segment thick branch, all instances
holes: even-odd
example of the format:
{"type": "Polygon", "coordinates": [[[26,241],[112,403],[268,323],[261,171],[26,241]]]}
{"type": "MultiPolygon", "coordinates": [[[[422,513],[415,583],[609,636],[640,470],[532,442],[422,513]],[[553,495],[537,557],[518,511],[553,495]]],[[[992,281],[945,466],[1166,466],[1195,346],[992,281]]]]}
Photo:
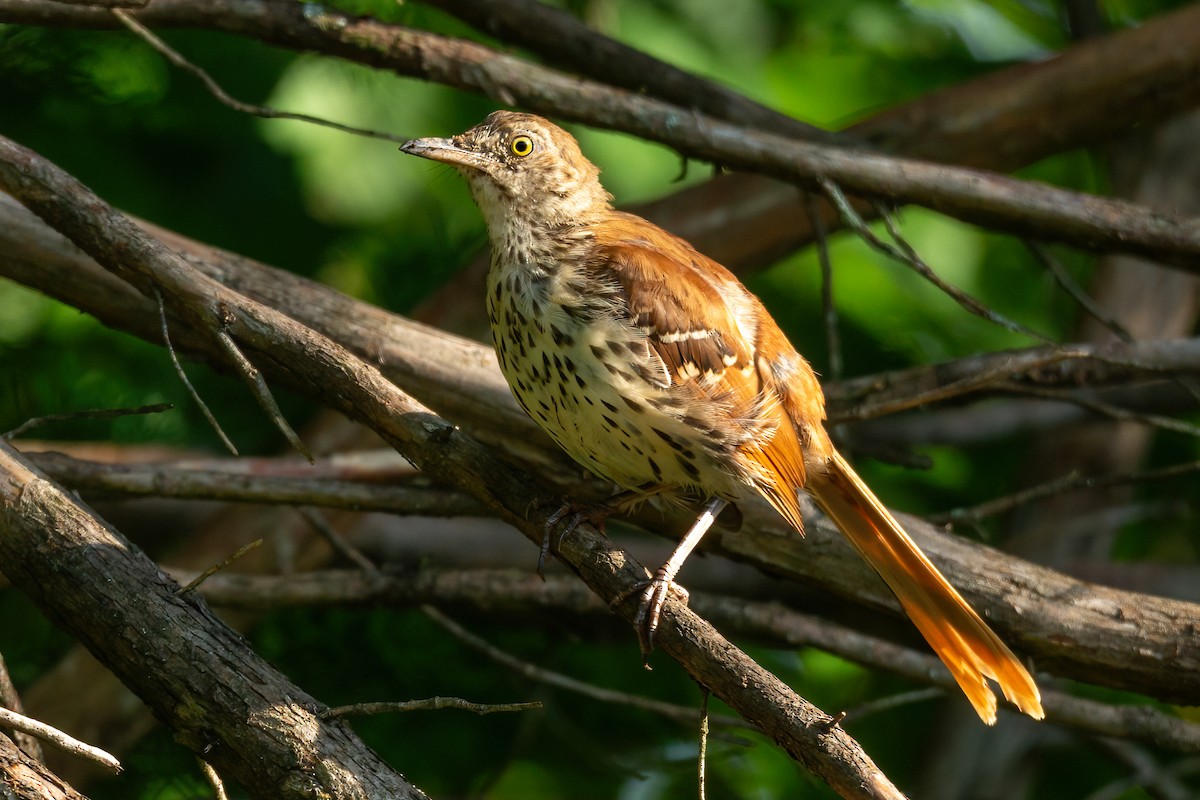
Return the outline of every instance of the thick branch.
{"type": "Polygon", "coordinates": [[[31,463],[57,481],[77,491],[138,497],[162,497],[270,504],[310,505],[359,511],[386,511],[399,514],[440,517],[485,515],[485,508],[467,496],[449,490],[380,482],[379,478],[349,480],[317,468],[303,469],[293,461],[280,464],[285,474],[267,474],[261,469],[246,472],[241,462],[185,463],[106,463],[75,458],[56,452],[24,453],[31,463]]]}
{"type": "Polygon", "coordinates": [[[0,562],[7,577],[33,600],[51,620],[82,642],[170,725],[177,738],[260,798],[309,798],[318,791],[331,798],[418,798],[426,796],[387,766],[343,724],[317,718],[322,706],[252,652],[245,641],[201,605],[177,594],[178,586],[118,532],[105,526],[55,484],[35,473],[9,444],[0,441],[0,562]]]}
{"type": "Polygon", "coordinates": [[[0,797],[15,800],[88,800],[85,796],[79,793],[55,775],[40,762],[30,757],[14,744],[7,736],[0,734],[0,797]]]}

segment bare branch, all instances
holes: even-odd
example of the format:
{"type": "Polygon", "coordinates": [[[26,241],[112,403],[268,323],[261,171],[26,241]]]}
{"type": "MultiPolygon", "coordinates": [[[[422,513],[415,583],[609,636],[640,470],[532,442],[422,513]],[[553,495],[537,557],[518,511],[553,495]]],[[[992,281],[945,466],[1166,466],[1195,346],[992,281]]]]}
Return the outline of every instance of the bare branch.
{"type": "Polygon", "coordinates": [[[1121,341],[1132,342],[1134,338],[1114,317],[1109,314],[1073,279],[1060,262],[1045,246],[1037,242],[1025,240],[1024,244],[1042,266],[1047,269],[1059,284],[1086,312],[1116,335],[1121,341]]]}
{"type": "MultiPolygon", "coordinates": [[[[0,706],[16,713],[23,713],[23,708],[21,699],[12,680],[6,662],[0,653],[0,706]]],[[[42,749],[36,737],[19,731],[2,731],[9,734],[15,744],[27,755],[35,761],[44,761],[42,749]]]]}
{"type": "Polygon", "coordinates": [[[177,596],[182,596],[192,592],[212,576],[231,565],[251,551],[262,545],[263,539],[259,538],[239,548],[224,560],[209,567],[176,591],[177,596]]]}
{"type": "Polygon", "coordinates": [[[610,85],[649,95],[720,118],[763,130],[814,141],[833,141],[835,137],[824,130],[804,123],[758,103],[718,83],[693,75],[597,32],[569,13],[535,0],[427,0],[428,4],[441,8],[487,34],[523,46],[557,64],[610,85]]]}
{"type": "MultiPolygon", "coordinates": [[[[596,686],[544,668],[512,656],[471,632],[433,606],[426,604],[421,606],[422,612],[459,640],[501,665],[529,679],[608,703],[622,705],[646,711],[683,724],[691,724],[695,722],[697,711],[693,708],[667,703],[596,686]]],[[[722,716],[715,720],[718,725],[759,731],[757,726],[738,718],[722,716]]]]}
{"type": "Polygon", "coordinates": [[[212,766],[201,758],[197,757],[197,760],[206,779],[213,789],[216,800],[229,800],[220,776],[212,766]]]}
{"type": "Polygon", "coordinates": [[[481,716],[493,713],[512,712],[543,709],[543,704],[539,701],[498,704],[481,704],[454,697],[436,697],[421,700],[386,702],[368,702],[330,708],[321,715],[326,718],[396,713],[405,713],[413,711],[440,710],[451,709],[467,711],[481,716]]]}
{"type": "MultiPolygon", "coordinates": [[[[547,114],[620,130],[671,146],[684,155],[817,188],[822,180],[830,180],[854,194],[896,202],[924,205],[962,220],[1041,240],[1066,242],[1085,249],[1145,256],[1187,271],[1200,271],[1200,222],[1129,203],[1096,197],[993,174],[793,140],[708,117],[653,98],[569,77],[473,43],[343,14],[323,6],[320,14],[299,3],[247,4],[224,0],[166,0],[134,15],[145,24],[207,28],[245,35],[248,30],[263,41],[297,49],[318,51],[477,92],[547,114]]],[[[0,21],[105,26],[112,22],[83,10],[38,0],[0,2],[0,21]]]]}
{"type": "Polygon", "coordinates": [[[484,507],[472,498],[449,489],[426,488],[382,482],[396,480],[395,470],[387,469],[374,476],[355,469],[344,478],[339,471],[306,466],[302,470],[295,460],[240,459],[236,462],[169,462],[113,464],[79,459],[56,452],[23,452],[33,463],[60,482],[77,490],[133,496],[318,506],[360,511],[386,511],[399,514],[443,517],[487,515],[484,507]]]}
{"type": "Polygon", "coordinates": [[[0,438],[11,440],[21,436],[30,430],[54,422],[72,421],[82,419],[110,419],[133,415],[154,414],[172,410],[175,406],[164,403],[160,403],[133,408],[109,409],[94,409],[58,414],[44,415],[27,420],[15,428],[3,434],[0,438]]]}
{"type": "Polygon", "coordinates": [[[890,214],[884,213],[881,206],[876,205],[876,210],[883,218],[889,234],[896,245],[884,242],[873,233],[842,191],[834,182],[822,177],[819,181],[820,188],[838,211],[844,224],[872,248],[909,267],[952,299],[968,312],[1011,331],[1024,334],[1044,343],[1051,342],[1047,337],[1013,321],[986,306],[980,301],[941,279],[901,236],[890,214]]]}
{"type": "Polygon", "coordinates": [[[821,270],[821,292],[823,319],[830,370],[829,379],[835,381],[843,378],[843,357],[838,324],[838,313],[833,297],[833,268],[830,256],[827,235],[819,204],[815,196],[810,193],[805,193],[805,209],[814,234],[817,255],[821,270]]]}
{"type": "Polygon", "coordinates": [[[43,765],[23,752],[5,736],[0,736],[0,789],[4,794],[5,800],[46,800],[50,798],[57,800],[87,800],[85,796],[76,791],[69,785],[43,765]]]}
{"type": "Polygon", "coordinates": [[[989,500],[968,508],[960,508],[927,517],[933,524],[951,524],[959,522],[975,522],[1051,496],[1071,491],[1094,490],[1116,486],[1162,481],[1200,472],[1200,460],[1162,468],[1119,475],[1103,476],[1084,476],[1072,473],[1038,485],[1029,487],[1018,492],[989,500]]]}
{"type": "Polygon", "coordinates": [[[256,655],[246,641],[210,614],[205,605],[177,595],[175,586],[143,553],[114,530],[106,527],[53,483],[32,471],[6,442],[0,443],[0,560],[5,574],[54,622],[82,642],[170,725],[177,740],[247,787],[254,798],[285,800],[310,798],[317,792],[331,798],[389,799],[425,797],[360,742],[344,725],[323,722],[315,715],[322,706],[256,655]],[[184,665],[184,669],[162,669],[168,662],[184,665]]]}
{"type": "MultiPolygon", "coordinates": [[[[232,97],[205,71],[185,58],[125,11],[113,8],[112,13],[123,25],[141,38],[173,64],[199,78],[209,92],[221,103],[236,111],[265,119],[283,119],[305,122],[357,135],[391,141],[402,144],[406,138],[383,132],[355,127],[307,114],[282,111],[263,106],[245,103],[232,97]]],[[[138,5],[144,5],[148,0],[142,0],[138,5]]]]}
{"type": "MultiPolygon", "coordinates": [[[[298,607],[456,605],[484,613],[508,612],[522,618],[540,618],[548,609],[584,618],[610,620],[611,609],[569,577],[549,575],[544,583],[529,572],[510,570],[443,570],[426,567],[416,573],[383,571],[376,576],[346,570],[302,573],[285,577],[221,574],[207,582],[202,591],[210,603],[231,608],[277,609],[298,607]]],[[[692,590],[688,604],[723,628],[749,639],[764,640],[784,648],[816,647],[869,667],[899,674],[917,683],[937,686],[941,691],[954,689],[953,680],[935,657],[772,602],[764,603],[692,590]]],[[[1048,686],[1042,691],[1048,722],[1103,735],[1134,739],[1182,752],[1200,752],[1200,724],[1191,723],[1149,705],[1112,705],[1071,695],[1048,686]]],[[[615,702],[633,702],[625,695],[594,687],[525,663],[467,633],[465,641],[506,666],[546,683],[615,702]]],[[[648,709],[690,724],[695,721],[695,709],[659,709],[657,702],[648,709]]],[[[173,570],[178,579],[186,579],[190,572],[173,570]]]]}
{"type": "Polygon", "coordinates": [[[228,437],[208,406],[199,394],[185,372],[171,343],[166,312],[161,292],[155,287],[154,292],[158,307],[160,321],[164,347],[166,348],[173,366],[177,375],[228,452],[234,456],[239,456],[237,448],[228,437]]]}
{"type": "Polygon", "coordinates": [[[378,572],[378,567],[357,548],[352,545],[323,517],[316,510],[309,508],[296,509],[330,545],[338,553],[361,569],[368,572],[378,572]]]}
{"type": "Polygon", "coordinates": [[[215,336],[236,372],[243,380],[267,416],[292,446],[311,463],[315,458],[283,415],[262,374],[243,353],[231,336],[225,330],[217,330],[215,336]]]}
{"type": "Polygon", "coordinates": [[[1102,400],[1093,395],[1048,388],[1006,382],[998,385],[998,389],[1010,391],[1014,393],[1075,404],[1099,415],[1126,422],[1134,422],[1160,429],[1200,438],[1200,427],[1181,420],[1154,414],[1141,413],[1124,409],[1102,400]]]}
{"type": "Polygon", "coordinates": [[[118,759],[103,750],[80,741],[55,728],[6,708],[0,707],[0,725],[29,734],[54,745],[61,750],[97,763],[114,773],[120,773],[122,768],[118,759]]]}

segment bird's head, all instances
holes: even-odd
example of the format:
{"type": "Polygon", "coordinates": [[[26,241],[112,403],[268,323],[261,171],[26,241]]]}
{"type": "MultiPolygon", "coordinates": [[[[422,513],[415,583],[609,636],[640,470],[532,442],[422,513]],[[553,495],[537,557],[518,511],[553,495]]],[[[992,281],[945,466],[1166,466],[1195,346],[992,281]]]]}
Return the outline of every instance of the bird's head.
{"type": "Polygon", "coordinates": [[[587,221],[590,216],[610,209],[611,197],[598,182],[599,170],[584,157],[575,139],[561,128],[538,116],[498,110],[472,129],[450,138],[422,138],[408,141],[400,148],[404,152],[453,165],[468,179],[474,197],[490,227],[497,223],[506,224],[515,216],[548,225],[568,225],[587,221]]]}

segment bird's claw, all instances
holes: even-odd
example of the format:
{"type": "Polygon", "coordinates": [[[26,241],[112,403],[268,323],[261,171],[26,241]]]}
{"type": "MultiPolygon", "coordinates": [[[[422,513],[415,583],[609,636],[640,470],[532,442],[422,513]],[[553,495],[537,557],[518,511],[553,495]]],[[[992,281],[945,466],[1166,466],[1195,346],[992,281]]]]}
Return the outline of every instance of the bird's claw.
{"type": "Polygon", "coordinates": [[[686,605],[689,595],[685,588],[666,577],[661,569],[652,578],[643,585],[636,586],[632,591],[640,590],[641,596],[639,607],[634,620],[638,633],[640,649],[643,657],[643,665],[649,670],[648,658],[654,647],[654,641],[664,607],[673,588],[678,593],[682,602],[686,605]]]}
{"type": "Polygon", "coordinates": [[[588,522],[603,534],[606,519],[614,512],[607,504],[579,505],[565,500],[561,506],[547,517],[543,530],[543,537],[539,553],[537,568],[537,574],[544,579],[544,566],[548,556],[557,550],[564,538],[575,530],[582,522],[588,522]],[[555,530],[562,521],[566,520],[556,535],[555,530]]]}

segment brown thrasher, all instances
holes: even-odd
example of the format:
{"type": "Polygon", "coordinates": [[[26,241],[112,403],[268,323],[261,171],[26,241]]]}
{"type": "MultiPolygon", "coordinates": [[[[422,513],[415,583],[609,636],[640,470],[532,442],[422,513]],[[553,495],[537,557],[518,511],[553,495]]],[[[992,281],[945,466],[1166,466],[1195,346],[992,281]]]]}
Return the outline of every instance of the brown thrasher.
{"type": "Polygon", "coordinates": [[[758,492],[797,530],[803,532],[798,490],[805,488],[885,581],[987,724],[995,721],[997,703],[984,677],[996,680],[1007,698],[1032,717],[1043,718],[1038,690],[1030,674],[933,565],[835,449],[824,427],[824,397],[813,370],[790,344],[760,302],[732,274],[681,239],[636,216],[615,210],[595,168],[568,133],[538,116],[498,111],[474,128],[452,138],[423,138],[404,143],[402,151],[455,166],[465,177],[487,223],[493,252],[487,287],[487,307],[500,366],[519,404],[575,460],[633,495],[702,496],[708,500],[703,513],[647,587],[640,612],[645,646],[649,644],[673,577],[723,507],[748,487],[758,492]]]}

